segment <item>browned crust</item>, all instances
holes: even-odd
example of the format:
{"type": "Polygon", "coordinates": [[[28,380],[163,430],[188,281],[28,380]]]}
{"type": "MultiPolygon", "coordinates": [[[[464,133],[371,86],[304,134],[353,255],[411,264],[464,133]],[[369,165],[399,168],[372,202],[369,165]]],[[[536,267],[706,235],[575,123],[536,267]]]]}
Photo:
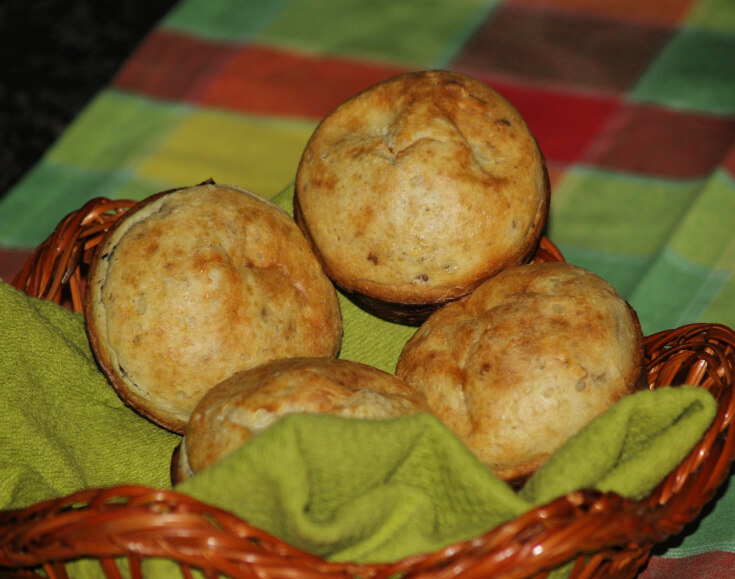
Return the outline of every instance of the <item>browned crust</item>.
{"type": "Polygon", "coordinates": [[[506,272],[456,304],[449,305],[427,321],[405,345],[396,368],[396,374],[427,395],[432,411],[441,419],[502,478],[517,486],[541,465],[563,439],[621,397],[645,387],[643,336],[636,311],[600,278],[568,264],[523,265],[506,272]],[[543,274],[536,286],[537,272],[543,274]]]}
{"type": "MultiPolygon", "coordinates": [[[[371,295],[370,291],[349,282],[343,283],[338,270],[334,270],[325,259],[311,235],[300,206],[298,195],[293,196],[293,211],[294,219],[309,241],[326,274],[349,300],[362,309],[388,321],[406,325],[419,326],[435,311],[448,303],[455,301],[469,294],[486,280],[502,271],[503,267],[499,267],[477,278],[461,291],[457,287],[451,295],[443,295],[430,299],[420,296],[411,296],[407,298],[397,292],[390,294],[387,287],[381,296],[371,295]]],[[[551,191],[548,172],[545,162],[543,167],[547,202],[542,205],[540,217],[537,221],[537,226],[520,250],[524,255],[519,264],[526,264],[534,259],[547,221],[551,191]]]]}
{"type": "MultiPolygon", "coordinates": [[[[116,365],[109,350],[104,342],[95,311],[96,303],[100,298],[100,291],[105,282],[106,274],[101,273],[102,264],[107,256],[115,247],[112,240],[116,239],[116,233],[137,214],[167,195],[189,188],[183,187],[169,190],[150,196],[136,205],[114,224],[97,247],[89,272],[89,285],[84,306],[85,310],[86,328],[90,345],[100,368],[121,399],[143,417],[173,432],[184,433],[186,426],[186,420],[170,415],[168,410],[159,410],[147,395],[140,395],[128,382],[135,383],[135,378],[127,374],[126,369],[116,365]]],[[[338,327],[333,332],[330,325],[330,335],[318,338],[325,344],[333,343],[336,337],[331,334],[336,332],[341,336],[341,318],[337,322],[335,317],[335,322],[338,327]]],[[[333,294],[333,313],[339,318],[339,309],[336,294],[333,294]]],[[[334,355],[338,353],[339,346],[338,341],[330,354],[334,355]]],[[[216,185],[211,179],[199,185],[216,185]]],[[[324,277],[325,288],[329,284],[324,277]]],[[[233,188],[224,184],[223,188],[233,188]]]]}
{"type": "Polygon", "coordinates": [[[372,420],[382,420],[422,412],[430,412],[424,396],[395,375],[356,361],[327,358],[312,358],[299,357],[272,361],[236,374],[208,391],[193,412],[181,444],[172,455],[171,470],[172,481],[176,484],[215,463],[288,414],[295,413],[311,413],[372,420]]]}
{"type": "MultiPolygon", "coordinates": [[[[173,188],[150,196],[144,199],[127,211],[125,215],[116,221],[112,227],[107,231],[102,241],[96,248],[91,264],[88,277],[89,282],[84,307],[85,325],[88,339],[98,365],[122,401],[142,416],[164,428],[173,432],[183,433],[185,427],[177,421],[170,421],[147,410],[145,400],[137,396],[125,383],[118,374],[118,369],[114,368],[107,350],[102,343],[96,317],[94,313],[94,300],[99,288],[93,286],[93,282],[98,284],[103,281],[97,279],[101,260],[105,258],[105,253],[109,250],[107,241],[113,237],[118,228],[124,226],[125,218],[133,215],[164,196],[184,188],[173,188]]],[[[214,184],[213,179],[208,179],[200,184],[214,184]]]]}
{"type": "MultiPolygon", "coordinates": [[[[322,226],[321,222],[309,223],[302,206],[303,184],[300,178],[306,172],[310,151],[320,138],[321,129],[329,123],[331,115],[322,120],[308,142],[299,164],[293,202],[295,220],[311,243],[327,275],[346,295],[361,307],[380,317],[402,323],[419,324],[432,312],[445,303],[459,299],[472,291],[484,281],[508,267],[530,261],[533,257],[543,232],[548,216],[551,192],[548,174],[544,158],[535,140],[523,124],[526,136],[532,141],[539,159],[543,182],[543,192],[538,201],[531,227],[523,238],[505,258],[486,261],[482,270],[473,270],[457,280],[453,285],[417,286],[404,283],[397,285],[379,282],[371,278],[369,273],[356,277],[344,268],[346,261],[329,257],[320,246],[314,228],[322,226]]],[[[414,77],[420,80],[427,75],[447,74],[449,83],[454,82],[454,78],[466,78],[471,82],[477,82],[472,79],[444,71],[425,71],[418,73],[408,73],[382,82],[352,97],[342,105],[347,105],[378,87],[414,77]]],[[[523,119],[518,115],[518,122],[523,123],[523,119]]],[[[477,248],[473,248],[473,253],[478,253],[477,248]]],[[[354,163],[362,162],[357,158],[354,163]]]]}

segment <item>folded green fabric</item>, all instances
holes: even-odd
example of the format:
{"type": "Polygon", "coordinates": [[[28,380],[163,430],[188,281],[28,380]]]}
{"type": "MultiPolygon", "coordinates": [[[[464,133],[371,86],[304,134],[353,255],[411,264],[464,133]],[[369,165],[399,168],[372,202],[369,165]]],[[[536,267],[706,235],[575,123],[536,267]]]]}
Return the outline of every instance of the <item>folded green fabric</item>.
{"type": "Polygon", "coordinates": [[[82,488],[127,483],[136,483],[158,486],[168,486],[168,467],[171,453],[180,438],[162,430],[124,406],[95,364],[86,336],[82,317],[50,302],[29,298],[6,283],[0,281],[0,509],[23,507],[47,498],[64,495],[82,488]]]}
{"type": "MultiPolygon", "coordinates": [[[[710,423],[717,409],[713,397],[703,389],[685,386],[629,395],[579,433],[541,468],[518,495],[493,475],[435,417],[423,414],[386,421],[370,421],[304,414],[289,415],[220,462],[180,485],[179,489],[206,502],[226,508],[292,544],[333,560],[390,561],[472,537],[574,488],[591,487],[635,497],[645,496],[687,453],[710,423]]],[[[82,318],[51,303],[29,298],[0,281],[0,461],[0,509],[15,508],[87,487],[134,483],[167,488],[170,454],[180,438],[155,426],[124,406],[97,368],[88,346],[82,318]]],[[[84,561],[73,564],[74,576],[95,576],[99,567],[84,561]]],[[[166,577],[173,567],[159,561],[152,562],[155,577],[166,577]]]]}
{"type": "Polygon", "coordinates": [[[527,482],[520,495],[534,504],[541,504],[579,488],[593,488],[606,492],[611,491],[632,499],[641,499],[650,493],[666,474],[672,471],[698,441],[715,416],[717,409],[716,401],[706,390],[690,386],[681,386],[637,393],[624,398],[590,423],[573,437],[543,464],[527,482]]]}
{"type": "Polygon", "coordinates": [[[707,390],[688,386],[636,393],[624,399],[577,434],[534,475],[518,495],[480,463],[434,416],[423,414],[382,422],[359,421],[329,416],[300,414],[287,416],[228,457],[180,485],[178,489],[204,501],[232,510],[247,520],[294,545],[333,560],[367,562],[390,561],[416,553],[429,552],[456,541],[476,536],[538,505],[577,488],[594,488],[636,498],[644,497],[684,458],[713,420],[717,405],[707,390]]]}
{"type": "Polygon", "coordinates": [[[294,545],[327,558],[365,562],[394,560],[413,553],[434,550],[452,541],[471,537],[526,510],[528,505],[503,482],[494,476],[434,416],[422,414],[385,421],[372,421],[311,414],[294,414],[285,417],[224,460],[178,486],[178,490],[242,515],[249,521],[294,545]]]}

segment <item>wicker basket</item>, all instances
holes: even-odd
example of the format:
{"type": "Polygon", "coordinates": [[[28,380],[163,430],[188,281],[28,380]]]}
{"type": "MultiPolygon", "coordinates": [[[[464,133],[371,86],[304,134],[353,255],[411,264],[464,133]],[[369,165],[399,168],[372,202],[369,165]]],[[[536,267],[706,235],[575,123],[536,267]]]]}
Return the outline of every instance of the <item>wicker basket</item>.
{"type": "MultiPolygon", "coordinates": [[[[654,544],[680,532],[687,523],[693,521],[728,476],[735,452],[733,383],[735,379],[735,332],[725,325],[694,324],[645,338],[648,379],[651,389],[685,382],[707,388],[718,401],[719,409],[715,421],[692,452],[644,501],[632,501],[611,493],[582,490],[554,500],[469,541],[460,542],[433,553],[414,556],[389,564],[331,563],[293,547],[228,513],[174,491],[127,485],[103,489],[89,489],[13,511],[0,511],[0,576],[32,577],[31,568],[42,566],[49,577],[67,577],[65,562],[82,557],[97,559],[107,578],[121,577],[114,558],[126,558],[131,578],[142,577],[142,561],[149,557],[162,557],[179,564],[183,577],[191,577],[194,568],[209,576],[305,579],[316,576],[373,578],[404,577],[440,578],[543,577],[560,564],[571,563],[573,577],[633,577],[648,558],[654,544]]],[[[82,311],[85,275],[95,247],[111,224],[135,202],[95,199],[65,218],[48,240],[39,247],[13,283],[29,295],[53,300],[77,311],[82,311]]],[[[561,253],[545,238],[536,257],[536,261],[560,261],[561,253]]]]}

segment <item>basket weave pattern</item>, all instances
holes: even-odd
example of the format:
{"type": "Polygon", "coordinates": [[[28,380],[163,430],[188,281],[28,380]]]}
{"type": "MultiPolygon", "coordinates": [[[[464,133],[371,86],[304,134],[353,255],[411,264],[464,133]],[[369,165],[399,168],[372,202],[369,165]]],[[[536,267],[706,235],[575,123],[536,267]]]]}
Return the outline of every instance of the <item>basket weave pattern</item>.
{"type": "MultiPolygon", "coordinates": [[[[291,546],[227,512],[174,491],[127,485],[103,489],[89,489],[17,510],[0,512],[0,576],[34,576],[28,569],[42,565],[49,578],[67,578],[65,561],[85,557],[97,559],[106,577],[121,577],[114,558],[125,557],[131,578],[143,578],[142,561],[148,557],[163,557],[178,564],[185,578],[196,568],[210,578],[223,574],[234,578],[259,577],[306,579],[313,577],[387,578],[393,576],[436,578],[543,577],[560,564],[573,563],[572,577],[632,577],[646,561],[654,544],[678,533],[695,518],[728,476],[735,452],[733,383],[735,379],[735,331],[723,325],[694,324],[648,336],[645,341],[648,382],[652,389],[685,383],[707,388],[718,401],[718,412],[713,424],[683,462],[645,500],[635,502],[610,493],[583,490],[561,497],[471,540],[456,543],[434,553],[413,556],[394,563],[362,565],[329,562],[291,546]]],[[[104,233],[134,202],[98,198],[66,217],[33,255],[13,284],[29,295],[55,301],[79,312],[83,309],[86,270],[104,233]]],[[[563,259],[557,248],[544,237],[534,261],[559,261],[563,259]]]]}

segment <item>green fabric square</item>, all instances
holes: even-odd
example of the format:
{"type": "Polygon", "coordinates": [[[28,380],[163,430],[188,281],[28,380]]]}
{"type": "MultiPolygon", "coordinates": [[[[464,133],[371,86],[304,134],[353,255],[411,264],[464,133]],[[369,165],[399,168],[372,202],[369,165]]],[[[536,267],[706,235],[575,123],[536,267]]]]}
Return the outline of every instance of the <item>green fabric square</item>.
{"type": "MultiPolygon", "coordinates": [[[[667,247],[650,267],[629,297],[629,302],[637,311],[644,334],[651,334],[659,331],[700,321],[706,308],[725,287],[732,274],[728,272],[715,270],[691,263],[667,247]]],[[[715,321],[735,327],[735,319],[732,312],[715,321]]]]}
{"type": "Polygon", "coordinates": [[[235,8],[231,0],[181,0],[166,16],[162,22],[162,27],[179,30],[191,34],[216,40],[240,40],[248,38],[255,31],[288,4],[288,0],[269,0],[265,2],[238,2],[235,8]]]}
{"type": "Polygon", "coordinates": [[[700,321],[716,322],[735,327],[735,312],[731,309],[735,299],[735,288],[732,282],[735,275],[735,181],[724,171],[717,171],[706,183],[672,234],[667,246],[631,294],[631,301],[638,310],[645,331],[650,332],[700,321]]]}
{"type": "Polygon", "coordinates": [[[0,205],[0,244],[9,247],[34,248],[50,235],[65,215],[80,208],[86,201],[96,196],[114,197],[113,193],[127,176],[98,171],[79,169],[42,161],[18,184],[0,205]]]}
{"type": "Polygon", "coordinates": [[[726,171],[718,170],[711,177],[677,227],[676,234],[671,241],[673,249],[684,258],[700,265],[734,269],[735,265],[733,244],[735,243],[735,181],[726,171]],[[729,258],[725,257],[729,252],[729,258]]]}
{"type": "Polygon", "coordinates": [[[33,247],[45,239],[65,215],[77,209],[91,198],[99,196],[138,199],[171,186],[167,183],[151,180],[141,181],[136,178],[134,172],[138,164],[156,151],[170,131],[177,125],[184,112],[181,108],[110,90],[103,90],[72,123],[36,167],[24,177],[0,203],[0,243],[10,247],[33,247]]]}
{"type": "Polygon", "coordinates": [[[82,207],[86,202],[95,197],[106,197],[112,199],[129,199],[140,200],[150,195],[181,185],[142,178],[127,172],[105,172],[60,165],[45,160],[40,163],[18,184],[0,205],[0,244],[7,247],[34,248],[47,238],[66,215],[82,207]]]}
{"type": "Polygon", "coordinates": [[[586,269],[595,273],[610,283],[624,298],[628,296],[643,274],[652,258],[647,257],[616,254],[603,251],[557,243],[558,246],[567,262],[586,269]]]}
{"type": "MultiPolygon", "coordinates": [[[[735,276],[731,276],[728,281],[721,286],[719,293],[711,297],[711,300],[702,313],[700,317],[701,321],[709,323],[724,323],[731,327],[735,327],[735,315],[733,312],[733,304],[735,304],[735,276]]],[[[731,257],[731,263],[735,263],[735,257],[731,257]]],[[[732,250],[735,251],[735,245],[732,250]]]]}
{"type": "Polygon", "coordinates": [[[99,170],[125,168],[132,168],[158,148],[165,137],[178,123],[184,112],[180,107],[106,89],[99,94],[65,132],[49,152],[48,157],[54,163],[93,168],[99,170]]]}
{"type": "Polygon", "coordinates": [[[733,534],[733,513],[735,513],[735,480],[731,476],[729,481],[724,483],[716,495],[716,508],[705,507],[704,512],[695,524],[689,526],[688,533],[683,533],[680,537],[684,540],[676,543],[665,551],[661,556],[674,558],[685,557],[720,551],[735,553],[735,538],[733,534]]]}
{"type": "Polygon", "coordinates": [[[255,36],[255,40],[320,54],[338,54],[346,59],[352,57],[397,63],[417,67],[438,67],[447,63],[495,2],[487,0],[456,0],[452,2],[429,0],[418,2],[407,0],[294,0],[255,36]]]}
{"type": "Polygon", "coordinates": [[[139,201],[151,195],[177,187],[192,185],[192,183],[169,182],[161,180],[150,179],[133,174],[127,174],[124,178],[118,179],[110,183],[108,187],[109,192],[108,197],[114,199],[130,199],[139,201]]]}
{"type": "Polygon", "coordinates": [[[631,93],[632,98],[679,108],[696,110],[720,114],[731,114],[735,112],[735,83],[731,82],[735,75],[735,35],[718,33],[714,31],[692,28],[686,28],[681,30],[662,51],[631,93]]]}
{"type": "Polygon", "coordinates": [[[730,0],[698,0],[694,5],[691,13],[687,16],[686,23],[689,26],[705,28],[711,30],[717,30],[725,32],[735,32],[735,3],[730,0]]]}
{"type": "Polygon", "coordinates": [[[698,181],[668,181],[586,168],[575,167],[569,170],[554,191],[549,218],[548,233],[551,239],[560,246],[568,261],[592,270],[606,279],[625,295],[645,269],[649,259],[665,244],[672,231],[687,210],[697,192],[698,181]]]}
{"type": "Polygon", "coordinates": [[[693,199],[700,181],[670,181],[584,168],[572,168],[554,191],[551,205],[549,231],[552,239],[559,242],[609,252],[640,256],[652,255],[658,250],[686,211],[693,199]]]}

